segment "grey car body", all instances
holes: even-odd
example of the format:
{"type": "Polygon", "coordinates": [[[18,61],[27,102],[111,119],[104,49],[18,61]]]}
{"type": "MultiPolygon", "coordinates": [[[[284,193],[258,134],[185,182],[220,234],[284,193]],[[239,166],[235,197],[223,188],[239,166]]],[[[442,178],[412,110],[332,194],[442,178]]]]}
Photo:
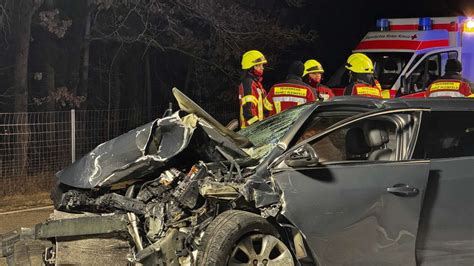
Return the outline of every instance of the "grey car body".
{"type": "MultiPolygon", "coordinates": [[[[434,264],[443,265],[472,264],[474,260],[474,209],[469,202],[474,202],[474,194],[470,191],[474,184],[473,164],[474,160],[472,119],[474,103],[467,99],[457,100],[438,99],[434,100],[417,100],[373,102],[373,111],[363,112],[338,123],[293,147],[280,157],[286,158],[309,142],[319,156],[324,154],[331,158],[313,165],[288,166],[283,163],[272,168],[272,177],[282,191],[283,208],[282,214],[303,232],[319,263],[327,265],[349,264],[354,265],[397,265],[434,264]],[[340,152],[341,144],[333,144],[342,139],[339,133],[345,133],[345,154],[333,156],[335,152],[340,152]],[[351,152],[356,153],[353,159],[348,157],[351,152]]],[[[339,103],[340,111],[351,109],[346,101],[328,104],[329,113],[337,113],[339,103]]],[[[308,119],[314,119],[325,114],[321,105],[308,119]]],[[[362,99],[359,107],[364,108],[362,99]]]]}
{"type": "MultiPolygon", "coordinates": [[[[196,218],[185,227],[198,230],[189,235],[182,227],[183,239],[194,238],[199,239],[199,230],[205,231],[206,224],[221,212],[219,208],[243,210],[259,214],[282,232],[281,239],[290,247],[296,262],[324,265],[434,265],[473,264],[474,257],[474,195],[471,191],[474,186],[474,101],[466,99],[381,100],[353,97],[342,97],[330,102],[308,104],[294,108],[235,133],[226,129],[179,91],[173,90],[182,110],[192,115],[184,118],[179,114],[157,120],[101,145],[71,166],[58,173],[58,180],[70,188],[67,192],[61,191],[55,202],[57,209],[69,211],[90,210],[101,212],[127,212],[143,216],[148,227],[152,224],[160,228],[146,234],[152,242],[135,256],[135,261],[141,262],[165,243],[173,247],[173,254],[158,256],[154,263],[173,260],[172,256],[193,256],[192,253],[175,252],[176,246],[165,241],[180,220],[173,220],[178,206],[180,216],[196,218]],[[151,200],[159,185],[146,187],[154,180],[143,182],[136,198],[130,199],[130,190],[123,196],[101,191],[118,183],[160,174],[159,183],[175,175],[181,177],[169,198],[159,195],[159,200],[151,200]],[[186,175],[170,169],[177,166],[187,170],[198,162],[204,173],[200,179],[192,179],[195,175],[186,175]],[[201,205],[204,199],[208,215],[202,215],[201,205]],[[211,206],[215,199],[222,203],[216,208],[211,206]]],[[[56,234],[46,223],[37,227],[42,232],[50,232],[46,239],[56,234]]]]}

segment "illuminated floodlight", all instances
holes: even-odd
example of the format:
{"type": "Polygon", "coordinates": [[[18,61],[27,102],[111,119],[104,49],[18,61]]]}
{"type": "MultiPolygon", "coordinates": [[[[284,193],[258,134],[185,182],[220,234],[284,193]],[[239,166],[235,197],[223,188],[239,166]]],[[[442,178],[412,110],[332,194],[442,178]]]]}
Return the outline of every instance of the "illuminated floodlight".
{"type": "Polygon", "coordinates": [[[470,18],[471,19],[466,20],[464,24],[464,32],[474,33],[474,19],[470,18]]]}

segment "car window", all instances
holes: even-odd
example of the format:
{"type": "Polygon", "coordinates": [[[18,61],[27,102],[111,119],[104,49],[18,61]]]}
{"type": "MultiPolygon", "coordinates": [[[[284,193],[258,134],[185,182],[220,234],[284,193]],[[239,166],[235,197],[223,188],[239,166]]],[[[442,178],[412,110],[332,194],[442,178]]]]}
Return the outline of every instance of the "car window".
{"type": "Polygon", "coordinates": [[[456,112],[437,112],[427,113],[423,115],[420,131],[416,147],[413,155],[413,159],[425,159],[448,158],[468,156],[474,156],[474,122],[472,112],[456,112]]]}
{"type": "Polygon", "coordinates": [[[342,120],[348,118],[354,114],[338,115],[332,115],[332,116],[322,113],[324,114],[317,114],[308,120],[308,121],[300,132],[296,137],[295,145],[318,134],[322,132],[331,126],[342,120]]]}
{"type": "Polygon", "coordinates": [[[346,126],[342,128],[338,129],[327,135],[309,142],[309,143],[315,150],[319,157],[320,162],[335,162],[355,160],[394,160],[396,156],[397,141],[396,132],[396,125],[390,121],[383,119],[383,116],[371,119],[366,119],[346,126]]]}

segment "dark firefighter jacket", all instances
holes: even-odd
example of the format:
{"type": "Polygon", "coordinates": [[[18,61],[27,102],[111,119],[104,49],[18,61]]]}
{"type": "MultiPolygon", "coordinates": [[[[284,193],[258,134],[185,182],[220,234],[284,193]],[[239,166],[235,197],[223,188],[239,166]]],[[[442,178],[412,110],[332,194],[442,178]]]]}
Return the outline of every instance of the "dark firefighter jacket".
{"type": "Polygon", "coordinates": [[[264,110],[263,101],[266,96],[266,92],[261,82],[262,78],[256,76],[250,72],[246,72],[239,87],[240,118],[240,124],[242,129],[256,122],[264,119],[264,110]]]}

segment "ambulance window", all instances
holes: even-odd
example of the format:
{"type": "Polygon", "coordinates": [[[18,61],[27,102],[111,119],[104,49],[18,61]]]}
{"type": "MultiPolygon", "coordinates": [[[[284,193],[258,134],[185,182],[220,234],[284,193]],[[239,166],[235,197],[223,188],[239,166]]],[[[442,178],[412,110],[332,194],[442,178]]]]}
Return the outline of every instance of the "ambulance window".
{"type": "Polygon", "coordinates": [[[393,52],[391,53],[367,53],[374,63],[374,74],[380,83],[383,89],[391,89],[394,84],[397,80],[400,74],[412,56],[412,53],[404,52],[393,52]]]}
{"type": "MultiPolygon", "coordinates": [[[[398,77],[409,61],[413,55],[413,53],[407,52],[367,52],[366,55],[370,57],[374,64],[374,75],[378,80],[381,83],[382,89],[391,89],[393,85],[396,81],[398,77]]],[[[342,66],[332,75],[330,79],[326,85],[332,88],[342,88],[346,87],[349,83],[348,71],[342,66]]]]}
{"type": "Polygon", "coordinates": [[[415,93],[425,91],[428,86],[435,80],[441,78],[444,73],[444,66],[448,58],[457,58],[457,52],[453,51],[449,51],[451,52],[446,52],[433,54],[425,58],[415,69],[410,75],[407,79],[407,83],[409,88],[409,93],[415,93]]]}
{"type": "Polygon", "coordinates": [[[450,51],[452,52],[442,53],[441,56],[441,75],[443,76],[445,73],[445,66],[448,59],[457,59],[458,57],[458,53],[455,51],[450,51]]]}

